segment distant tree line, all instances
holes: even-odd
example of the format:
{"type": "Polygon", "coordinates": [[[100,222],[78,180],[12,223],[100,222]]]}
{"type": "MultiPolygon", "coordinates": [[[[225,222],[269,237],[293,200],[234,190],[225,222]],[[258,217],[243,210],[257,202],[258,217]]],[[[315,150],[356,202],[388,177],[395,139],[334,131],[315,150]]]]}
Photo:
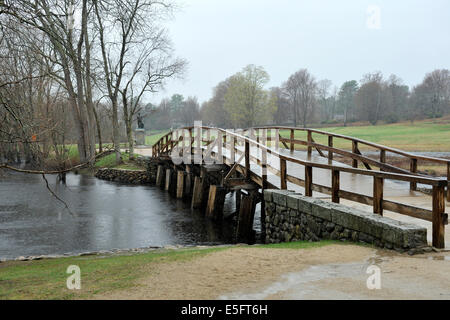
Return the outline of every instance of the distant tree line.
{"type": "Polygon", "coordinates": [[[396,75],[385,77],[379,72],[365,74],[359,81],[353,80],[346,81],[338,88],[329,80],[318,80],[306,69],[301,69],[293,74],[279,87],[265,88],[270,79],[267,72],[261,67],[249,64],[240,72],[233,75],[216,85],[211,99],[202,103],[200,108],[195,96],[184,101],[181,95],[175,95],[170,99],[165,99],[155,108],[156,112],[149,126],[160,129],[192,124],[195,119],[202,120],[203,124],[227,128],[240,128],[258,125],[268,125],[272,124],[301,126],[305,127],[309,125],[341,124],[345,126],[352,122],[363,121],[375,125],[381,122],[390,123],[407,120],[411,121],[429,118],[438,118],[450,113],[450,73],[448,69],[438,69],[426,74],[420,84],[410,88],[396,75]]]}

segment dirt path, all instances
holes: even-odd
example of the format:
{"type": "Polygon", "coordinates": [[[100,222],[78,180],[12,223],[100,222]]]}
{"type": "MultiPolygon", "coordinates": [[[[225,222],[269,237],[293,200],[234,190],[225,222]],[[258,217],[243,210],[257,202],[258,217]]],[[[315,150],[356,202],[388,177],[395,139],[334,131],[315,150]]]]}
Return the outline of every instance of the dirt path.
{"type": "Polygon", "coordinates": [[[316,299],[360,299],[450,299],[450,253],[431,254],[412,257],[391,252],[353,245],[331,245],[325,247],[306,249],[278,249],[238,247],[212,253],[191,261],[163,263],[148,271],[148,276],[137,283],[136,288],[95,296],[100,299],[316,299]],[[375,264],[380,267],[382,289],[378,290],[367,290],[366,280],[371,275],[366,273],[368,266],[375,264]]]}

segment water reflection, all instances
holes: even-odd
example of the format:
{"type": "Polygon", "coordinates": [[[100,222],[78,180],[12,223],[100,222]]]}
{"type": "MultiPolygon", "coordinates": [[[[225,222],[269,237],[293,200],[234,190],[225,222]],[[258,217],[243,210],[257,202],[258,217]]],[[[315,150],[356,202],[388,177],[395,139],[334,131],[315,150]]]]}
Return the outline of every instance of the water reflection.
{"type": "MultiPolygon", "coordinates": [[[[67,176],[67,185],[58,184],[54,176],[47,177],[54,192],[69,205],[71,213],[47,191],[42,177],[13,173],[9,173],[0,177],[0,258],[11,258],[23,255],[74,253],[86,251],[151,246],[226,243],[232,243],[232,224],[227,222],[214,223],[205,219],[199,211],[190,211],[189,204],[173,199],[166,193],[152,186],[131,186],[104,181],[88,176],[71,174],[67,176]]],[[[230,197],[224,210],[234,210],[233,201],[230,197]]]]}

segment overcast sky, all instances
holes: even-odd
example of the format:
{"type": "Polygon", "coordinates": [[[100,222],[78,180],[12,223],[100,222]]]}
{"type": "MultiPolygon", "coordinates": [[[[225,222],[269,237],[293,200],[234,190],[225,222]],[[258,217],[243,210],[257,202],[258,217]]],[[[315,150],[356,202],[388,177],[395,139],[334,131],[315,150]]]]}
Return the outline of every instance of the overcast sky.
{"type": "Polygon", "coordinates": [[[167,24],[177,55],[190,62],[185,81],[169,81],[165,91],[150,97],[151,102],[158,103],[162,97],[180,93],[185,96],[197,96],[200,102],[210,99],[214,85],[250,64],[263,66],[271,78],[267,87],[280,86],[293,72],[305,67],[318,79],[329,79],[338,87],[346,80],[360,80],[363,74],[379,70],[387,77],[393,73],[402,78],[407,85],[411,86],[421,82],[425,74],[436,68],[450,68],[450,0],[406,0],[402,1],[326,0],[303,1],[285,0],[182,0],[182,9],[175,14],[175,19],[167,24]]]}

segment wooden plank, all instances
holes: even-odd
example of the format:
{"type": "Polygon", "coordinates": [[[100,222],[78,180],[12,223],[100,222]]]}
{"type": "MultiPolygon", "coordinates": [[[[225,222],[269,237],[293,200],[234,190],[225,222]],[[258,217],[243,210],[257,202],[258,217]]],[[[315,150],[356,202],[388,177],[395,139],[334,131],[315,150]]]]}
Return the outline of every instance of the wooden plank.
{"type": "MultiPolygon", "coordinates": [[[[417,159],[411,159],[410,162],[410,171],[412,174],[416,174],[417,172],[417,159]]],[[[417,190],[417,183],[415,182],[411,182],[410,185],[410,190],[414,191],[417,190]]]]}
{"type": "Polygon", "coordinates": [[[280,158],[280,185],[282,190],[286,190],[287,188],[286,174],[287,174],[286,160],[280,158]]]}
{"type": "Polygon", "coordinates": [[[384,182],[383,178],[378,177],[374,177],[373,190],[373,212],[378,214],[383,215],[383,188],[384,182]]]}
{"type": "Polygon", "coordinates": [[[281,136],[280,134],[279,137],[278,141],[282,143],[286,149],[289,149],[289,147],[286,142],[290,142],[291,141],[290,139],[286,139],[282,137],[281,136]]]}
{"type": "MultiPolygon", "coordinates": [[[[325,157],[326,157],[319,147],[316,146],[315,149],[316,149],[320,156],[325,157]]],[[[311,141],[314,145],[315,143],[314,139],[312,139],[311,137],[311,141]]]]}
{"type": "MultiPolygon", "coordinates": [[[[328,136],[328,145],[329,147],[333,147],[333,138],[332,136],[328,136]]],[[[332,161],[333,159],[333,152],[330,150],[328,150],[328,157],[329,161],[332,161]]]]}
{"type": "Polygon", "coordinates": [[[432,243],[434,247],[439,248],[445,248],[445,236],[444,219],[443,215],[445,211],[445,194],[444,196],[445,191],[444,187],[439,186],[433,186],[433,211],[432,234],[432,243]]]}
{"type": "Polygon", "coordinates": [[[310,166],[305,166],[305,196],[312,197],[312,190],[313,168],[310,166]]]}
{"type": "Polygon", "coordinates": [[[332,198],[332,202],[337,203],[341,202],[340,201],[339,195],[340,185],[340,174],[339,170],[332,170],[332,193],[331,191],[332,198]]]}
{"type": "Polygon", "coordinates": [[[229,178],[235,173],[237,167],[240,163],[245,155],[245,153],[242,153],[240,157],[237,162],[233,164],[233,165],[227,174],[224,179],[224,183],[226,183],[229,178]]]}
{"type": "MultiPolygon", "coordinates": [[[[370,166],[366,161],[362,161],[363,165],[367,168],[365,169],[372,170],[370,166]]],[[[362,156],[362,155],[358,147],[355,148],[355,153],[358,155],[362,156]]]]}

